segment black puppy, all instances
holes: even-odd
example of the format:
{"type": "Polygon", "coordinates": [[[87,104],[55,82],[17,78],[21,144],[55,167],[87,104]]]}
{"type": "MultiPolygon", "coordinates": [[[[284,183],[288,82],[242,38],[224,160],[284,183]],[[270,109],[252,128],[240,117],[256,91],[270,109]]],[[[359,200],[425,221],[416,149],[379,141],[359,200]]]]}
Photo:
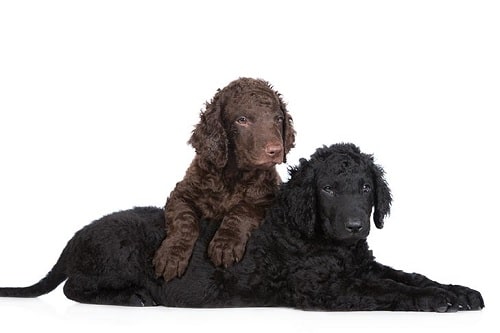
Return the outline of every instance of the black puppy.
{"type": "Polygon", "coordinates": [[[380,167],[374,164],[372,157],[362,153],[353,144],[339,144],[318,149],[309,161],[301,160],[300,165],[290,171],[292,179],[281,188],[275,204],[268,212],[264,223],[250,238],[245,257],[239,264],[227,269],[215,267],[206,255],[206,249],[217,228],[216,224],[204,223],[186,274],[167,283],[155,277],[152,262],[154,252],[165,236],[163,210],[155,208],[138,208],[105,216],[80,230],[69,242],[51,272],[37,284],[24,288],[0,288],[0,296],[23,297],[35,297],[49,292],[65,280],[64,292],[68,298],[85,303],[128,305],[159,305],[183,307],[224,307],[275,306],[322,310],[373,310],[438,311],[477,310],[485,307],[480,293],[466,287],[440,284],[418,274],[408,274],[377,263],[366,243],[373,208],[375,225],[380,229],[390,209],[391,195],[380,167]]]}

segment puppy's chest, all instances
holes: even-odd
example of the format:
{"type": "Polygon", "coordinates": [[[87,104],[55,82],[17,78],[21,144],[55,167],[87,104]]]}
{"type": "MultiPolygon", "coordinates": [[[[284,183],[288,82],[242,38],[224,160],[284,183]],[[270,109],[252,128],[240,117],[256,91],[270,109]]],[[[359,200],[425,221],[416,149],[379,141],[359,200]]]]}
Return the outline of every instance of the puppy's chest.
{"type": "Polygon", "coordinates": [[[279,182],[270,175],[263,173],[234,179],[230,180],[224,178],[219,175],[212,175],[208,174],[198,179],[198,192],[196,203],[200,209],[203,216],[210,219],[220,219],[237,207],[241,208],[242,205],[249,206],[267,206],[272,202],[277,191],[279,182]]]}
{"type": "Polygon", "coordinates": [[[328,272],[328,274],[351,274],[351,271],[355,271],[357,268],[365,263],[364,256],[358,257],[354,251],[348,251],[336,249],[335,248],[318,250],[317,248],[312,248],[299,253],[292,257],[292,262],[291,266],[294,266],[297,271],[307,270],[308,271],[321,271],[328,272]]]}
{"type": "Polygon", "coordinates": [[[198,204],[204,216],[208,218],[218,219],[223,217],[226,213],[230,211],[236,206],[248,201],[252,202],[251,197],[248,192],[248,187],[241,185],[239,185],[232,188],[221,186],[217,189],[213,189],[205,195],[201,195],[198,200],[198,204]]]}

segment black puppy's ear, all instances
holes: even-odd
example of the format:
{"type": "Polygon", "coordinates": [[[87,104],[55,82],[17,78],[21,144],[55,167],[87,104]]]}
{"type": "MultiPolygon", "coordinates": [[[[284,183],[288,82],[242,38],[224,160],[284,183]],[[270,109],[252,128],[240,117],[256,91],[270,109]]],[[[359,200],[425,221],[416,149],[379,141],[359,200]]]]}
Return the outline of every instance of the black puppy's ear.
{"type": "Polygon", "coordinates": [[[228,158],[228,141],[226,132],[223,125],[222,112],[222,108],[219,97],[220,91],[219,91],[211,102],[206,104],[206,110],[200,114],[200,121],[196,126],[188,143],[192,145],[195,149],[197,154],[201,156],[202,163],[209,162],[217,168],[222,168],[227,164],[228,158]]]}
{"type": "Polygon", "coordinates": [[[284,150],[283,159],[283,163],[286,163],[286,156],[289,152],[295,145],[295,135],[296,133],[294,129],[293,123],[293,119],[286,109],[286,102],[285,104],[279,95],[278,95],[280,106],[284,116],[283,123],[283,144],[284,150]]]}
{"type": "Polygon", "coordinates": [[[384,176],[385,173],[382,167],[372,163],[372,169],[373,179],[375,186],[374,197],[374,220],[376,227],[380,229],[383,228],[384,222],[385,217],[390,214],[390,209],[392,201],[392,196],[389,188],[384,176]]]}
{"type": "Polygon", "coordinates": [[[316,190],[314,172],[308,161],[301,158],[299,166],[290,170],[291,179],[284,185],[285,189],[281,192],[283,196],[286,220],[292,230],[296,230],[308,238],[311,238],[314,234],[316,219],[316,190]]]}

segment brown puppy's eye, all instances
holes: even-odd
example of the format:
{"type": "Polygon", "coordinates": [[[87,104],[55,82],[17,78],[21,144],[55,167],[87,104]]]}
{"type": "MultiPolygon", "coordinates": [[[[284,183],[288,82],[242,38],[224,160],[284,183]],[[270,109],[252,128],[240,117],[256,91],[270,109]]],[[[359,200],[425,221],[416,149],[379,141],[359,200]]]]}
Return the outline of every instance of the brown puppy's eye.
{"type": "Polygon", "coordinates": [[[284,118],[285,117],[280,116],[276,118],[277,123],[281,124],[282,122],[283,124],[284,118]]]}
{"type": "Polygon", "coordinates": [[[248,118],[247,118],[243,116],[242,116],[238,118],[236,122],[241,125],[244,125],[248,124],[248,118]]]}

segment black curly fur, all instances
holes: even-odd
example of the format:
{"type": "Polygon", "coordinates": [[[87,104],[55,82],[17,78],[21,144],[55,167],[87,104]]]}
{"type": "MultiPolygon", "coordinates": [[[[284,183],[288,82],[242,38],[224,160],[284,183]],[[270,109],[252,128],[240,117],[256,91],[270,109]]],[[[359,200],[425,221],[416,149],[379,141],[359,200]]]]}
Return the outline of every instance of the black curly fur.
{"type": "Polygon", "coordinates": [[[251,237],[243,261],[228,269],[213,266],[206,253],[208,243],[217,229],[216,223],[202,223],[201,233],[185,275],[168,283],[155,277],[151,261],[154,252],[165,236],[163,210],[156,208],[138,208],[108,215],[82,229],[71,239],[51,272],[36,285],[25,288],[0,288],[0,296],[33,297],[49,292],[65,279],[64,291],[67,297],[76,301],[87,303],[129,305],[160,305],[182,307],[226,307],[275,306],[314,310],[370,310],[437,311],[477,310],[485,307],[480,292],[461,286],[440,284],[418,274],[405,273],[377,263],[366,243],[373,207],[376,226],[382,227],[384,217],[389,213],[391,196],[381,168],[374,164],[372,156],[361,153],[353,144],[340,144],[321,148],[307,160],[301,160],[300,165],[292,169],[290,181],[281,188],[275,204],[269,211],[263,224],[251,237]]]}

